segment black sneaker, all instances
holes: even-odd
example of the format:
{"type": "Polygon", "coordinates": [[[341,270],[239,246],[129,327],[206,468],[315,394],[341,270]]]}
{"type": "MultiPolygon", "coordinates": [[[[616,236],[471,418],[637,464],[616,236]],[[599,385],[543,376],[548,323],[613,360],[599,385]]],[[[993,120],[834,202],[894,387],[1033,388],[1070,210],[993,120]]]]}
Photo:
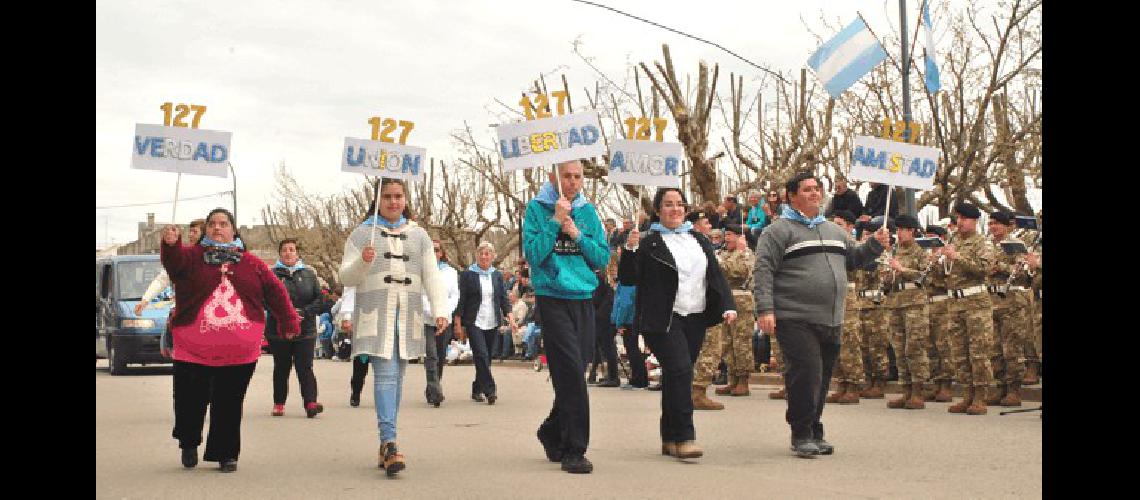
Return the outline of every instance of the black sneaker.
{"type": "Polygon", "coordinates": [[[186,468],[191,468],[195,467],[198,463],[197,448],[196,447],[192,448],[183,448],[181,451],[181,459],[182,465],[186,468]]]}
{"type": "Polygon", "coordinates": [[[616,379],[608,379],[610,380],[605,380],[598,384],[597,383],[597,387],[620,387],[621,385],[620,380],[616,379]]]}
{"type": "Polygon", "coordinates": [[[799,458],[813,458],[820,453],[820,450],[813,439],[793,439],[792,441],[791,448],[799,458]]]}
{"type": "Polygon", "coordinates": [[[647,386],[647,390],[652,391],[662,391],[663,389],[662,385],[659,383],[651,385],[647,386]]]}
{"type": "Polygon", "coordinates": [[[237,459],[225,459],[220,462],[219,469],[222,472],[227,473],[236,471],[237,467],[237,459]]]}
{"type": "Polygon", "coordinates": [[[471,399],[477,402],[484,402],[485,400],[482,394],[477,392],[473,392],[471,396],[471,399]]]}
{"type": "Polygon", "coordinates": [[[360,403],[360,399],[359,395],[355,395],[350,397],[350,406],[354,407],[358,407],[360,403]]]}
{"type": "Polygon", "coordinates": [[[558,438],[544,436],[541,426],[536,434],[538,439],[543,446],[547,459],[552,462],[561,462],[563,457],[563,453],[561,449],[561,445],[558,438]]]}
{"type": "Polygon", "coordinates": [[[561,470],[571,473],[580,474],[590,473],[593,469],[592,463],[581,454],[563,456],[561,463],[561,470]]]}
{"type": "Polygon", "coordinates": [[[834,453],[835,447],[823,439],[821,438],[819,439],[814,439],[815,444],[819,450],[819,454],[824,455],[831,455],[834,453]]]}

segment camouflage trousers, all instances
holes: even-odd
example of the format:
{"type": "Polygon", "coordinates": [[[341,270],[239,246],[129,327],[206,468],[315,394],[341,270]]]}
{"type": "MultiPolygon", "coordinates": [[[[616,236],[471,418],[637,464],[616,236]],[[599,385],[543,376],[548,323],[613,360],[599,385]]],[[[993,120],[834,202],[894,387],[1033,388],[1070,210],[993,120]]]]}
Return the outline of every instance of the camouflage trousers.
{"type": "Polygon", "coordinates": [[[990,297],[994,304],[993,313],[993,320],[995,336],[994,348],[991,355],[995,380],[1003,384],[1008,384],[1021,381],[1026,367],[1025,345],[1030,339],[1031,327],[1029,313],[1030,305],[1028,291],[1010,291],[1005,298],[990,297]]]}
{"type": "Polygon", "coordinates": [[[929,316],[926,302],[891,308],[890,311],[891,344],[895,353],[900,383],[907,384],[914,382],[924,382],[929,379],[931,371],[927,351],[929,344],[929,316]]]}
{"type": "Polygon", "coordinates": [[[752,349],[752,340],[755,322],[751,295],[734,294],[738,310],[738,316],[732,324],[722,324],[708,329],[694,368],[693,386],[706,386],[710,385],[716,373],[721,359],[725,358],[731,375],[748,377],[754,365],[754,357],[752,349]]]}
{"type": "Polygon", "coordinates": [[[948,333],[952,340],[951,353],[952,363],[956,369],[957,381],[964,386],[983,387],[993,385],[993,376],[990,356],[993,340],[993,322],[992,303],[988,293],[984,292],[967,297],[949,299],[949,312],[948,333]]]}
{"type": "Polygon", "coordinates": [[[1034,297],[1032,301],[1031,310],[1029,314],[1031,322],[1030,337],[1025,344],[1026,348],[1025,352],[1027,361],[1035,363],[1041,361],[1041,323],[1042,317],[1041,300],[1034,297]]]}
{"type": "Polygon", "coordinates": [[[949,299],[928,304],[928,314],[930,324],[928,346],[928,356],[931,368],[931,380],[948,382],[956,379],[956,369],[951,356],[953,340],[950,334],[950,316],[948,308],[949,299]]]}
{"type": "Polygon", "coordinates": [[[889,310],[879,304],[870,308],[860,311],[860,320],[862,337],[861,341],[862,354],[870,358],[870,376],[886,379],[889,369],[889,359],[887,351],[889,344],[889,329],[890,325],[889,310]]]}
{"type": "Polygon", "coordinates": [[[838,362],[833,372],[835,381],[859,384],[865,381],[861,350],[862,340],[862,331],[860,317],[860,310],[854,309],[845,309],[841,337],[841,345],[838,362]]]}

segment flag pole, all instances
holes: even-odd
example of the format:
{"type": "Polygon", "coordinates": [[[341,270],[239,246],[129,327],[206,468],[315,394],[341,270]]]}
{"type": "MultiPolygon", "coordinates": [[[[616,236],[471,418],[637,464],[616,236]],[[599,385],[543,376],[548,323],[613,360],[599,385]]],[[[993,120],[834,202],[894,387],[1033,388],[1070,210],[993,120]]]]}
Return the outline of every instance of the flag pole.
{"type": "MultiPolygon", "coordinates": [[[[904,122],[903,139],[907,144],[910,140],[912,115],[909,82],[909,73],[911,62],[907,38],[907,27],[906,0],[899,0],[900,24],[902,71],[902,78],[904,122]]],[[[911,188],[906,188],[902,213],[915,215],[915,191],[911,188]]]]}

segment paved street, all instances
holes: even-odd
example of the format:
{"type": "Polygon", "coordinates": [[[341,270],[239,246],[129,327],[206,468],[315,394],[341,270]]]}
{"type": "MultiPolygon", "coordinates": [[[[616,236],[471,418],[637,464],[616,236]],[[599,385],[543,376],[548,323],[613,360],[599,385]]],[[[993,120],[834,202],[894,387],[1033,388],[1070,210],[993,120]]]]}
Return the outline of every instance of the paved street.
{"type": "Polygon", "coordinates": [[[130,375],[110,377],[103,359],[96,366],[96,498],[648,498],[1032,498],[1042,496],[1042,424],[1037,412],[998,416],[999,408],[991,408],[988,416],[974,417],[946,413],[947,403],[928,403],[926,411],[887,410],[884,399],[851,406],[828,405],[823,419],[837,454],[812,460],[796,459],[788,449],[789,432],[784,419],[785,402],[766,398],[773,386],[753,385],[751,398],[714,397],[728,409],[696,412],[697,437],[706,457],[685,463],[659,454],[658,422],[660,393],[602,388],[590,388],[592,429],[589,453],[596,471],[589,475],[569,475],[547,461],[533,433],[549,409],[553,394],[546,372],[537,373],[519,364],[493,365],[501,399],[492,407],[469,400],[473,366],[447,366],[443,381],[447,399],[438,410],[425,403],[423,366],[409,364],[398,429],[408,468],[392,481],[376,468],[377,435],[370,374],[360,408],[348,406],[350,363],[316,360],[315,367],[325,412],[314,419],[305,419],[294,375],[285,417],[272,417],[272,358],[261,357],[245,402],[242,449],[237,473],[219,474],[216,464],[203,462],[195,469],[182,469],[176,442],[169,436],[173,424],[170,368],[132,368],[130,375]]]}

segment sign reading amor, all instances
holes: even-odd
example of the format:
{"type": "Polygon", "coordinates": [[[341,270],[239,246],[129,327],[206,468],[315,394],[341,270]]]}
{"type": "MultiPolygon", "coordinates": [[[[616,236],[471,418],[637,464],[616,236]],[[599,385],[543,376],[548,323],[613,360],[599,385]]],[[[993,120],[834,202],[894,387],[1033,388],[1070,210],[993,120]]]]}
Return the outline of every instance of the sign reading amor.
{"type": "Polygon", "coordinates": [[[923,190],[931,189],[941,151],[935,148],[921,146],[866,136],[857,136],[853,138],[852,160],[849,175],[852,179],[874,182],[923,190]]]}
{"type": "Polygon", "coordinates": [[[598,157],[605,155],[605,146],[601,136],[598,114],[593,110],[583,112],[515,123],[498,125],[497,130],[499,150],[503,160],[503,170],[507,172],[545,166],[576,159],[598,157]]]}
{"type": "Polygon", "coordinates": [[[227,163],[230,153],[231,132],[146,124],[136,124],[131,163],[131,168],[211,176],[226,178],[228,174],[227,163]]]}
{"type": "Polygon", "coordinates": [[[611,182],[662,187],[680,187],[680,169],[684,151],[683,146],[679,143],[667,143],[620,139],[614,141],[611,146],[607,179],[611,182]]]}
{"type": "Polygon", "coordinates": [[[341,159],[341,171],[419,182],[423,180],[424,176],[426,149],[407,145],[346,137],[341,159]]]}

